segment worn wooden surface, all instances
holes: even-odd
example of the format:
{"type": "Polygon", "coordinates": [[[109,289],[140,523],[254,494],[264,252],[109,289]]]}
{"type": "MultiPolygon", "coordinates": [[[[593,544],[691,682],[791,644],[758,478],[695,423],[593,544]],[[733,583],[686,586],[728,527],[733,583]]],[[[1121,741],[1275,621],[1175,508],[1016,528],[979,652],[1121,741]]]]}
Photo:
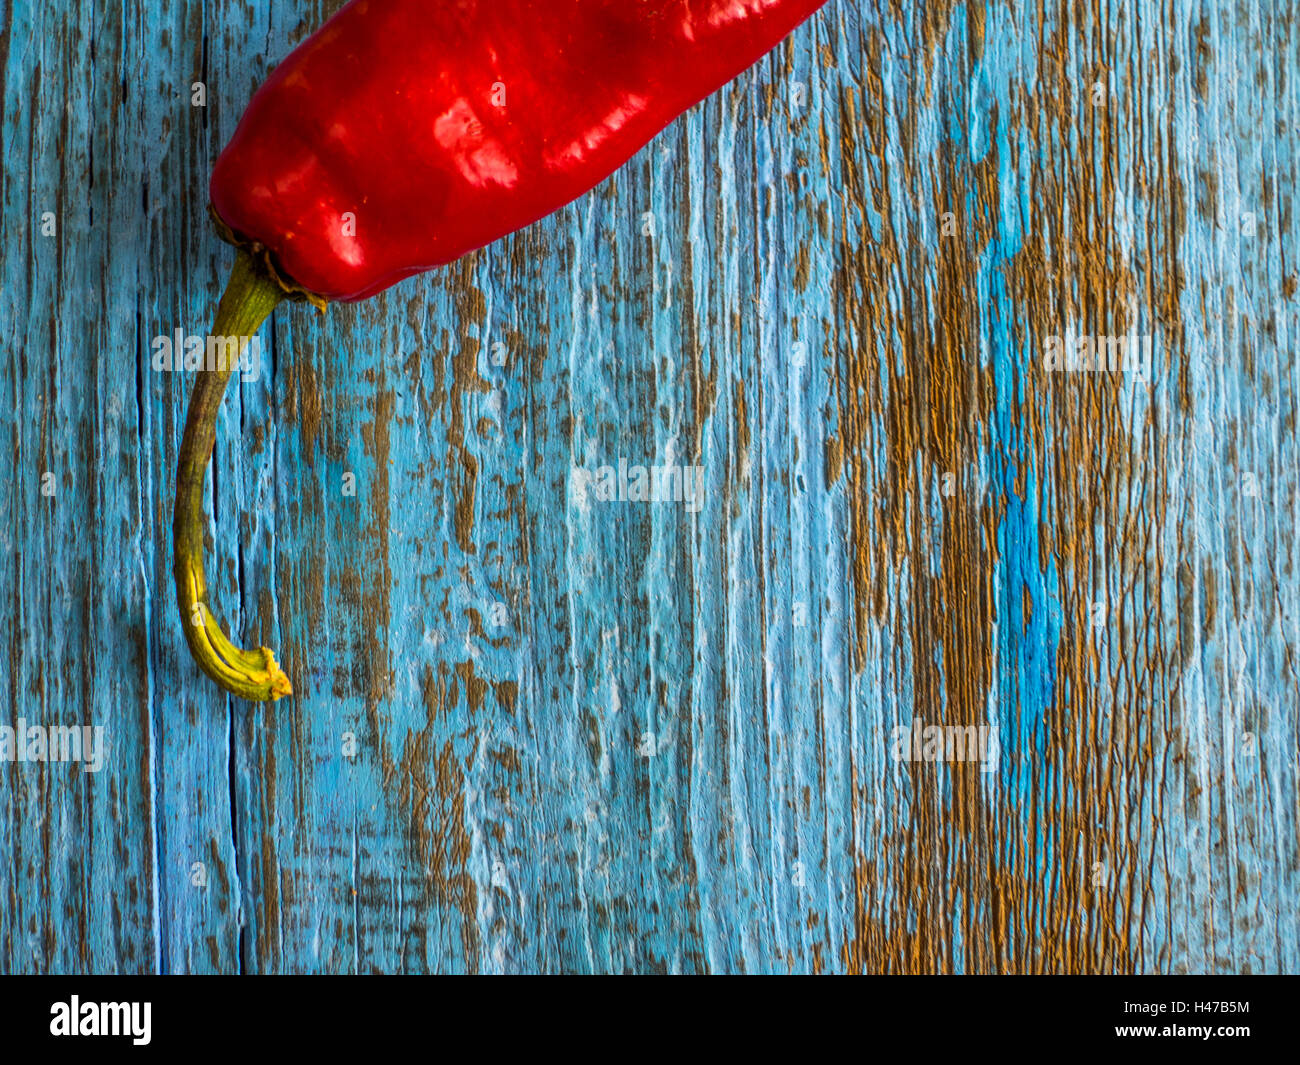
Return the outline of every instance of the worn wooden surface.
{"type": "Polygon", "coordinates": [[[0,971],[1275,971],[1300,969],[1296,646],[1300,639],[1296,211],[1299,11],[1291,0],[1044,0],[982,4],[834,1],[761,65],[677,123],[597,191],[526,231],[359,307],[279,310],[264,331],[267,372],[226,396],[213,489],[217,606],[244,638],[278,648],[299,694],[270,708],[228,703],[190,664],[176,621],[169,575],[171,483],[189,379],[150,369],[153,336],[205,332],[231,258],[205,219],[207,174],[254,87],[339,2],[64,4],[3,0],[3,235],[0,510],[3,721],[103,724],[110,757],[97,776],[70,765],[0,764],[0,971]],[[581,501],[570,474],[617,461],[703,465],[704,506],[581,501]],[[1002,745],[996,768],[892,759],[891,730],[914,720],[991,725],[1002,745]],[[1132,333],[1152,337],[1152,375],[1047,372],[1042,353],[1050,335],[1132,333]]]}

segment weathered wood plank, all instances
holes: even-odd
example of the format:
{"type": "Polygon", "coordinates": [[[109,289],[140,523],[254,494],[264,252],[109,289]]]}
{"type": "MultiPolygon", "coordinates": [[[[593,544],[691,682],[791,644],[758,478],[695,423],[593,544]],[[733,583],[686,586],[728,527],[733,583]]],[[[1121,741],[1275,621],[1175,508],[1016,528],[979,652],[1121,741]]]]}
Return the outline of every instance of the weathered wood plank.
{"type": "Polygon", "coordinates": [[[0,407],[10,458],[0,476],[5,723],[102,724],[111,744],[104,769],[0,762],[0,971],[777,971],[1293,971],[1300,967],[1297,488],[1296,243],[1297,30],[1295,5],[1160,0],[917,5],[836,0],[758,67],[677,122],[600,189],[525,231],[358,307],[283,308],[263,331],[263,372],[226,397],[212,485],[212,569],[219,607],[242,638],[278,647],[297,693],[273,708],[231,705],[191,666],[176,622],[169,572],[171,485],[189,379],[150,368],[155,335],[206,331],[230,257],[205,220],[207,174],[256,83],[340,1],[213,8],[178,0],[70,12],[12,0],[0,5],[4,96],[0,407]],[[702,503],[602,502],[587,474],[620,463],[701,468],[702,503]],[[914,723],[991,728],[1000,752],[994,765],[898,760],[892,733],[914,723]],[[1150,335],[1151,373],[1049,371],[1049,337],[1150,335]]]}

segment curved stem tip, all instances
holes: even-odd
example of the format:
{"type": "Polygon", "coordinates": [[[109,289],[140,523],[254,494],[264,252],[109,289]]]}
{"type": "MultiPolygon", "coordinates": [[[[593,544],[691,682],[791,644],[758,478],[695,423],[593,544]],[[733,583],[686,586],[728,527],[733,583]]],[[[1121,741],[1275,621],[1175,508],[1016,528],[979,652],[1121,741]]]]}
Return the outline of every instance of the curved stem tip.
{"type": "Polygon", "coordinates": [[[260,267],[249,253],[241,249],[219,306],[211,335],[223,339],[236,337],[237,350],[229,343],[218,345],[216,364],[199,370],[189,406],[179,455],[173,528],[174,550],[173,569],[182,624],[190,650],[200,668],[230,693],[255,701],[274,700],[292,692],[288,677],[278,665],[270,649],[243,650],[231,642],[211,611],[203,563],[205,525],[203,499],[206,470],[214,449],[216,419],[228,381],[238,362],[229,358],[231,350],[241,351],[285,294],[284,289],[260,267]]]}

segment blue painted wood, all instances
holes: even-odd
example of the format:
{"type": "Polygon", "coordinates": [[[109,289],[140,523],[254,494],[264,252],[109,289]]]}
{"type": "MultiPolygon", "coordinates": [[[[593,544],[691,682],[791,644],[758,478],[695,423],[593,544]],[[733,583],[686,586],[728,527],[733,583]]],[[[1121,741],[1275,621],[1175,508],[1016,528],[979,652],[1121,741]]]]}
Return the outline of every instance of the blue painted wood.
{"type": "Polygon", "coordinates": [[[601,188],[526,231],[357,307],[282,308],[263,331],[264,372],[226,397],[212,484],[214,587],[238,635],[278,648],[297,693],[271,708],[228,703],[190,664],[174,613],[169,571],[171,484],[189,379],[150,368],[153,337],[206,331],[231,256],[206,223],[206,178],[252,89],[338,2],[209,6],[176,0],[77,10],[4,0],[0,54],[4,83],[0,410],[10,458],[0,478],[4,723],[102,724],[111,745],[101,773],[66,764],[0,763],[0,972],[779,971],[1296,971],[1297,935],[1297,372],[1295,362],[1296,13],[1291,5],[1122,0],[1093,6],[832,1],[776,53],[673,126],[601,188]],[[618,462],[703,467],[703,505],[600,501],[577,478],[618,462]],[[1152,374],[1048,372],[1042,358],[1050,336],[1151,335],[1152,374]],[[992,727],[1002,750],[994,767],[894,759],[892,730],[915,723],[992,727]]]}

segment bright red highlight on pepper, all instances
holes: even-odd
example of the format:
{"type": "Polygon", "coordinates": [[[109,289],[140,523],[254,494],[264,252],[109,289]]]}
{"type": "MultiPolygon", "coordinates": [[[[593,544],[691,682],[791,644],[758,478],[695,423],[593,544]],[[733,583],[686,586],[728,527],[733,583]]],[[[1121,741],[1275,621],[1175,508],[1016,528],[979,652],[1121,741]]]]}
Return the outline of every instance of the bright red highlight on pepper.
{"type": "Polygon", "coordinates": [[[329,300],[361,300],[412,274],[446,263],[552,212],[600,183],[683,111],[750,66],[825,2],[810,0],[354,0],[284,60],[254,97],[213,172],[210,193],[215,212],[238,236],[269,248],[280,271],[303,289],[329,300]]]}

